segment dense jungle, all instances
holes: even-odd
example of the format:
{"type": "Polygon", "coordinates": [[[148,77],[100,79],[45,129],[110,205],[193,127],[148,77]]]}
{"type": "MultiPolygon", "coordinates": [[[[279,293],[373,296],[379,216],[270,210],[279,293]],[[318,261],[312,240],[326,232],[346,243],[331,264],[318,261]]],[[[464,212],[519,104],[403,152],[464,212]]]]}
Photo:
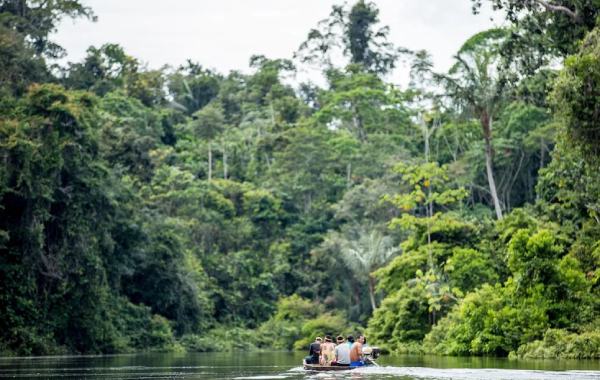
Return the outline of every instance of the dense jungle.
{"type": "Polygon", "coordinates": [[[0,0],[0,355],[110,354],[149,351],[158,352],[305,349],[317,334],[361,332],[387,352],[467,356],[508,356],[516,358],[600,358],[600,86],[600,0],[473,0],[473,13],[491,2],[504,27],[481,32],[464,41],[449,72],[437,72],[428,51],[411,51],[388,39],[389,27],[380,23],[377,4],[363,0],[334,6],[291,57],[250,56],[248,72],[222,72],[191,60],[178,67],[150,68],[115,44],[91,46],[82,62],[59,63],[66,51],[51,38],[62,20],[96,18],[94,11],[80,0],[0,0]],[[322,72],[326,86],[293,81],[299,65],[308,65],[322,72]],[[389,73],[402,64],[411,68],[410,86],[389,83],[389,73]]]}

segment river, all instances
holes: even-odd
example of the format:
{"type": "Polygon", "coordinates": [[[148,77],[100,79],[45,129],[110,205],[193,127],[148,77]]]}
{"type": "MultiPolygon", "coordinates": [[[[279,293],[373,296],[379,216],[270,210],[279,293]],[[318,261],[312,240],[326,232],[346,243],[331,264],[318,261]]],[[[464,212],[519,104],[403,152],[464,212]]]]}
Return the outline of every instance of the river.
{"type": "Polygon", "coordinates": [[[131,380],[152,379],[240,379],[335,380],[349,379],[358,380],[387,379],[392,380],[432,380],[445,379],[468,380],[542,380],[583,380],[600,379],[600,361],[552,360],[513,360],[494,358],[456,358],[421,356],[381,356],[378,360],[381,368],[368,368],[332,373],[316,373],[304,371],[300,365],[304,354],[299,352],[275,352],[271,353],[239,352],[232,353],[151,354],[141,355],[15,358],[0,358],[0,378],[21,379],[123,379],[131,380]]]}

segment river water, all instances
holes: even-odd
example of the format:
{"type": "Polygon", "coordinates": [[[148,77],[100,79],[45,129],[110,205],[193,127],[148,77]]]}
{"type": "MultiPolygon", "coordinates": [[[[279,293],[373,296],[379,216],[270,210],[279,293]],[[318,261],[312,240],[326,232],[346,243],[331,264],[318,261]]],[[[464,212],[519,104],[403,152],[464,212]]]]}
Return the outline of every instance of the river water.
{"type": "Polygon", "coordinates": [[[441,379],[480,380],[583,380],[600,379],[600,361],[552,360],[513,360],[493,358],[454,358],[423,356],[381,356],[378,360],[381,368],[367,368],[331,373],[316,373],[303,370],[300,364],[305,354],[298,352],[276,352],[272,353],[241,352],[233,353],[154,354],[138,355],[22,358],[0,358],[0,378],[17,379],[124,379],[132,380],[151,379],[234,379],[341,380],[345,379],[362,380],[382,379],[397,380],[436,380],[441,379]]]}

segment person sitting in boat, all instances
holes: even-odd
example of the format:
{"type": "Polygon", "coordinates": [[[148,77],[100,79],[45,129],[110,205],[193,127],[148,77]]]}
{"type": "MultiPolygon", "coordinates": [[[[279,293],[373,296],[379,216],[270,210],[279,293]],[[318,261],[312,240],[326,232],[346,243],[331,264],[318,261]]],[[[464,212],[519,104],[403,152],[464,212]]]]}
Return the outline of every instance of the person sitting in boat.
{"type": "Polygon", "coordinates": [[[363,353],[362,346],[364,342],[364,337],[363,335],[359,335],[355,344],[352,345],[350,351],[350,366],[352,367],[363,366],[364,364],[363,357],[363,353]]]}
{"type": "Polygon", "coordinates": [[[309,352],[309,356],[305,359],[307,364],[319,364],[320,348],[322,340],[322,338],[320,337],[316,337],[315,342],[313,342],[310,346],[309,352]]]}
{"type": "Polygon", "coordinates": [[[320,347],[321,365],[331,365],[331,363],[335,358],[335,345],[332,341],[332,337],[329,335],[325,335],[325,341],[320,347]]]}
{"type": "Polygon", "coordinates": [[[348,338],[352,338],[352,342],[344,342],[343,336],[338,336],[337,341],[338,345],[334,349],[335,360],[331,362],[331,365],[340,366],[350,366],[350,351],[352,343],[354,339],[352,335],[349,335],[348,338]]]}

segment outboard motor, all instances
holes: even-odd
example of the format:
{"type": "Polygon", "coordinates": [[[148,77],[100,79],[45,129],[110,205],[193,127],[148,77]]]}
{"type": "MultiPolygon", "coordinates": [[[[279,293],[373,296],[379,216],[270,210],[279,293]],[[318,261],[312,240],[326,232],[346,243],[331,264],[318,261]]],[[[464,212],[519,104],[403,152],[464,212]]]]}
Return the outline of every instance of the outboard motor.
{"type": "Polygon", "coordinates": [[[366,347],[362,349],[364,350],[363,351],[365,363],[369,364],[373,364],[377,365],[374,360],[380,356],[380,349],[377,347],[366,347]]]}
{"type": "Polygon", "coordinates": [[[372,347],[372,355],[374,359],[378,358],[380,355],[381,351],[379,347],[372,347]]]}

